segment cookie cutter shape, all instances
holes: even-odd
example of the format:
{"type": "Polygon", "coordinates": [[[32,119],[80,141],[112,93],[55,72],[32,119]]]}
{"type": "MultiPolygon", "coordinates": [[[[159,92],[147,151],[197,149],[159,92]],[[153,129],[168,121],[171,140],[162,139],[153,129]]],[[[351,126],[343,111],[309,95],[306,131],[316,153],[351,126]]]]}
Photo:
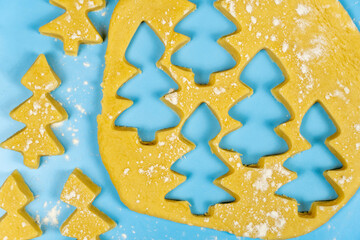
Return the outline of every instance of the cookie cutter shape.
{"type": "Polygon", "coordinates": [[[172,57],[172,63],[177,66],[183,67],[188,69],[188,71],[192,71],[195,75],[194,79],[197,84],[209,84],[212,73],[219,72],[229,69],[235,66],[236,62],[233,58],[230,53],[225,50],[221,45],[217,43],[217,40],[226,35],[233,33],[236,29],[235,25],[218,10],[214,4],[215,0],[192,0],[192,2],[196,4],[196,10],[191,13],[176,25],[176,31],[181,34],[191,36],[191,40],[184,46],[174,53],[172,57]]]}
{"type": "Polygon", "coordinates": [[[75,169],[72,173],[67,181],[61,194],[61,200],[77,208],[71,215],[62,225],[60,230],[62,235],[80,240],[94,240],[99,239],[99,235],[103,234],[116,226],[115,222],[92,205],[92,203],[102,189],[92,182],[91,179],[84,175],[80,169],[75,169]]]}
{"type": "Polygon", "coordinates": [[[235,201],[235,199],[228,190],[222,188],[218,183],[220,178],[228,173],[229,169],[222,161],[213,150],[211,140],[216,137],[220,130],[220,125],[208,105],[203,102],[195,111],[185,123],[181,131],[183,137],[195,145],[194,149],[179,159],[171,166],[171,170],[187,177],[186,181],[179,185],[165,196],[166,199],[180,201],[187,201],[189,205],[192,214],[199,215],[207,215],[212,205],[219,204],[226,204],[235,201]]]}
{"type": "Polygon", "coordinates": [[[130,100],[134,103],[132,106],[121,113],[116,119],[115,124],[119,129],[126,130],[134,130],[138,132],[139,139],[146,144],[150,144],[156,142],[156,133],[159,131],[164,131],[175,126],[180,122],[180,117],[167,104],[163,96],[169,92],[177,90],[178,86],[167,74],[156,66],[164,51],[165,47],[154,31],[144,22],[139,27],[131,41],[131,45],[127,50],[126,56],[129,63],[139,68],[139,73],[119,88],[118,93],[119,96],[130,100]]]}
{"type": "Polygon", "coordinates": [[[4,183],[0,189],[0,207],[6,211],[5,215],[0,218],[0,239],[17,240],[21,240],[32,239],[41,236],[42,232],[40,228],[25,210],[25,206],[34,200],[34,196],[26,184],[20,173],[16,169],[7,179],[4,183]]]}
{"type": "Polygon", "coordinates": [[[39,29],[40,33],[60,39],[64,42],[64,50],[66,54],[74,56],[78,55],[79,44],[99,44],[104,41],[90,20],[87,15],[89,11],[95,11],[105,7],[106,3],[105,0],[50,0],[50,3],[58,7],[65,9],[67,11],[62,15],[39,29]]]}
{"type": "Polygon", "coordinates": [[[33,92],[33,96],[12,111],[9,115],[14,119],[25,124],[27,126],[1,144],[3,148],[21,152],[24,157],[24,164],[31,168],[38,168],[40,163],[40,156],[59,155],[64,153],[64,148],[51,130],[51,124],[63,121],[67,119],[67,114],[63,107],[51,97],[50,92],[54,90],[59,86],[61,82],[49,65],[45,56],[41,54],[22,79],[21,83],[26,87],[33,92]]]}
{"type": "Polygon", "coordinates": [[[215,3],[227,17],[239,25],[237,33],[224,38],[219,42],[230,48],[238,63],[234,69],[214,74],[212,84],[199,87],[194,83],[193,74],[171,64],[170,56],[189,39],[173,31],[174,27],[187,14],[194,9],[194,5],[184,0],[155,0],[150,2],[145,0],[121,0],[115,8],[110,26],[103,85],[102,113],[98,118],[98,139],[103,162],[124,204],[132,210],[145,214],[178,222],[234,233],[238,236],[259,237],[270,239],[285,239],[305,234],[323,225],[354,195],[360,185],[360,152],[356,149],[360,140],[360,133],[357,129],[360,117],[358,109],[360,85],[360,35],[349,16],[337,0],[304,0],[300,3],[296,0],[283,1],[277,5],[275,1],[264,1],[258,6],[253,1],[221,0],[215,3]],[[139,143],[136,132],[116,130],[113,119],[132,104],[116,97],[117,89],[138,71],[124,60],[125,52],[134,33],[142,21],[149,22],[167,47],[159,66],[170,74],[179,85],[176,106],[183,117],[178,127],[158,134],[158,144],[149,146],[139,143]],[[249,168],[242,165],[238,154],[220,149],[218,145],[223,136],[238,127],[240,123],[228,117],[228,111],[239,99],[248,95],[250,90],[239,81],[241,71],[261,49],[266,49],[285,75],[285,81],[278,89],[278,95],[292,116],[291,120],[277,128],[289,139],[289,151],[281,155],[265,157],[261,168],[249,168]],[[215,205],[210,215],[205,217],[192,215],[186,202],[176,202],[163,199],[166,194],[184,181],[185,177],[173,174],[170,168],[173,163],[192,148],[179,137],[184,122],[201,102],[207,102],[219,120],[222,130],[214,140],[214,145],[224,161],[233,171],[222,179],[220,184],[238,196],[239,200],[233,203],[215,205]],[[299,216],[297,202],[274,195],[278,188],[296,178],[295,174],[285,169],[282,165],[286,159],[311,147],[300,134],[300,122],[307,110],[317,101],[321,101],[337,124],[340,134],[328,143],[344,158],[345,169],[329,171],[328,176],[344,191],[333,206],[316,206],[316,215],[309,217],[299,216]],[[258,18],[255,25],[252,17],[258,18]]]}
{"type": "Polygon", "coordinates": [[[251,167],[261,167],[263,157],[266,156],[280,154],[286,152],[288,149],[287,143],[283,136],[279,136],[276,131],[276,127],[290,119],[289,113],[283,104],[277,98],[277,86],[284,82],[284,77],[281,71],[278,67],[271,59],[265,50],[259,52],[245,68],[241,74],[240,78],[248,87],[252,88],[252,94],[245,98],[242,97],[239,102],[234,105],[229,111],[229,116],[240,122],[242,126],[230,132],[221,139],[220,148],[226,150],[238,152],[241,156],[241,160],[242,164],[251,167]]]}
{"type": "Polygon", "coordinates": [[[337,197],[342,194],[341,189],[335,182],[330,179],[328,180],[327,171],[334,171],[345,168],[342,163],[342,157],[332,149],[327,146],[329,140],[337,136],[337,131],[336,126],[328,116],[330,116],[325,110],[321,103],[315,103],[306,114],[301,125],[301,135],[311,144],[311,148],[305,151],[291,157],[284,162],[284,167],[294,172],[297,172],[297,179],[280,187],[276,193],[278,195],[295,199],[299,204],[299,212],[302,214],[309,214],[314,215],[317,213],[313,211],[315,205],[335,205],[337,197]],[[310,190],[312,185],[317,187],[314,189],[310,190]]]}

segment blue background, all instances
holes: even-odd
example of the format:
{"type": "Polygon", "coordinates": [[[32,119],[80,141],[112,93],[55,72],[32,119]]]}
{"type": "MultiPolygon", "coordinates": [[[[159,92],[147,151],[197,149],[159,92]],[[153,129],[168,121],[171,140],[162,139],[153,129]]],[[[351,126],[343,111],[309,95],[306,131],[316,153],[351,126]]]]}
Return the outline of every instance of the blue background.
{"type": "MultiPolygon", "coordinates": [[[[63,185],[74,168],[79,167],[97,184],[102,187],[102,192],[93,204],[104,212],[117,222],[117,228],[101,236],[102,240],[119,239],[223,239],[242,239],[229,234],[213,230],[179,224],[135,213],[129,210],[123,205],[102,164],[98,149],[96,116],[102,111],[100,103],[102,95],[100,86],[104,68],[104,56],[106,49],[107,41],[100,45],[81,45],[78,57],[71,57],[64,55],[61,42],[52,38],[44,36],[38,33],[38,28],[63,13],[61,9],[49,4],[48,0],[13,0],[9,1],[0,1],[0,140],[1,142],[26,125],[10,119],[9,112],[31,96],[31,92],[21,85],[20,80],[35,60],[39,54],[44,53],[52,67],[62,81],[62,85],[51,94],[58,101],[62,103],[69,115],[69,119],[53,128],[56,135],[66,149],[66,153],[61,156],[43,157],[40,168],[36,170],[31,170],[23,166],[21,154],[0,148],[0,184],[16,169],[19,169],[36,198],[26,209],[34,218],[39,217],[44,234],[39,239],[55,240],[70,239],[60,235],[59,227],[74,209],[59,201],[63,185]],[[58,223],[54,221],[47,222],[46,217],[53,208],[59,210],[58,223]]],[[[337,240],[360,239],[360,191],[329,222],[313,232],[298,238],[304,240],[337,240]]],[[[105,40],[110,18],[117,1],[113,0],[108,0],[106,8],[101,11],[89,14],[91,19],[105,40]]],[[[359,28],[360,14],[360,3],[356,0],[342,0],[341,2],[353,18],[359,28]]],[[[0,209],[0,215],[5,213],[0,209]]]]}

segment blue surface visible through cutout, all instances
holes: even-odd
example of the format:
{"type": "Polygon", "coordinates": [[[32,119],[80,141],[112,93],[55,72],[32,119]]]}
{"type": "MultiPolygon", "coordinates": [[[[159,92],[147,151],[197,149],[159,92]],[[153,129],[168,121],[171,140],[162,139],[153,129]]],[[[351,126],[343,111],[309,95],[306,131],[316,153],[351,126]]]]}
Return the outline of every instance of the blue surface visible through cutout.
{"type": "Polygon", "coordinates": [[[236,62],[226,50],[216,42],[220,38],[236,31],[236,25],[229,20],[218,10],[214,6],[215,0],[192,0],[197,6],[196,10],[186,17],[175,27],[175,31],[190,37],[192,39],[186,45],[173,54],[172,59],[172,64],[190,69],[191,69],[195,75],[195,83],[203,85],[208,84],[212,73],[229,69],[235,66],[236,62]]]}
{"type": "MultiPolygon", "coordinates": [[[[62,42],[39,34],[38,29],[65,11],[50,4],[48,0],[31,1],[27,0],[13,0],[9,1],[0,1],[0,142],[5,140],[25,125],[10,118],[9,112],[32,95],[24,86],[20,84],[20,80],[39,54],[44,53],[52,67],[62,81],[62,85],[52,93],[53,97],[64,106],[69,115],[69,119],[62,124],[53,127],[56,136],[64,146],[67,152],[63,155],[42,158],[40,169],[32,170],[23,166],[21,154],[0,148],[0,185],[16,168],[20,171],[36,198],[26,209],[32,217],[40,220],[43,235],[35,240],[69,240],[59,233],[59,227],[74,210],[73,206],[69,208],[59,200],[63,185],[75,167],[79,167],[97,184],[102,187],[101,193],[96,199],[93,205],[115,220],[118,225],[115,229],[101,236],[101,240],[241,240],[252,240],[245,237],[236,237],[228,233],[214,230],[181,224],[136,213],[128,209],[121,201],[103,165],[99,154],[97,140],[97,125],[96,118],[101,112],[101,101],[102,97],[101,86],[105,61],[104,57],[107,45],[107,32],[112,12],[118,1],[114,0],[107,0],[107,5],[105,9],[98,12],[90,13],[90,18],[105,39],[104,45],[81,45],[78,57],[65,56],[62,47],[62,42]],[[44,221],[50,212],[58,213],[53,221],[44,221]]],[[[358,191],[350,201],[327,223],[307,235],[295,238],[297,240],[352,240],[360,239],[360,191],[358,191]]],[[[359,28],[360,6],[358,0],[340,0],[346,8],[359,28]]],[[[215,24],[214,27],[222,27],[215,24]]],[[[0,216],[4,212],[0,210],[0,216]]]]}
{"type": "Polygon", "coordinates": [[[123,84],[118,91],[118,95],[125,98],[133,100],[133,105],[121,113],[115,122],[115,126],[130,127],[137,128],[140,139],[144,142],[154,142],[157,131],[174,127],[180,122],[180,118],[173,110],[159,99],[169,92],[179,89],[177,84],[163,71],[156,67],[156,63],[159,61],[165,50],[165,47],[153,30],[144,21],[139,27],[132,40],[126,52],[126,58],[128,62],[141,70],[137,75],[123,84]]]}
{"type": "Polygon", "coordinates": [[[250,61],[241,74],[240,80],[254,90],[253,94],[242,100],[229,110],[229,115],[236,120],[242,123],[243,126],[235,130],[224,136],[220,143],[221,149],[231,150],[240,153],[243,165],[257,165],[260,159],[265,156],[274,155],[286,152],[288,148],[287,142],[275,133],[274,128],[290,119],[290,114],[282,103],[278,102],[272,94],[271,89],[282,83],[285,79],[281,70],[272,60],[266,51],[262,50],[250,61]]]}
{"type": "Polygon", "coordinates": [[[215,180],[229,172],[229,168],[214,154],[208,142],[216,137],[221,129],[218,121],[210,109],[207,104],[203,103],[198,107],[185,123],[180,133],[188,140],[197,146],[191,151],[178,160],[171,166],[171,170],[186,176],[187,180],[167,194],[165,198],[173,200],[185,200],[189,202],[192,214],[199,215],[206,215],[210,206],[220,203],[228,203],[236,200],[230,194],[213,183],[215,180]]]}
{"type": "Polygon", "coordinates": [[[313,202],[318,201],[328,201],[336,199],[338,195],[335,190],[323,175],[324,171],[338,169],[344,166],[328,148],[325,144],[326,139],[336,133],[337,131],[336,127],[320,103],[315,103],[309,110],[304,117],[301,125],[300,132],[305,139],[312,145],[311,149],[302,152],[292,157],[285,161],[284,166],[288,169],[298,173],[298,178],[289,183],[284,185],[276,192],[278,195],[282,195],[296,199],[299,204],[299,212],[310,212],[313,202]]]}

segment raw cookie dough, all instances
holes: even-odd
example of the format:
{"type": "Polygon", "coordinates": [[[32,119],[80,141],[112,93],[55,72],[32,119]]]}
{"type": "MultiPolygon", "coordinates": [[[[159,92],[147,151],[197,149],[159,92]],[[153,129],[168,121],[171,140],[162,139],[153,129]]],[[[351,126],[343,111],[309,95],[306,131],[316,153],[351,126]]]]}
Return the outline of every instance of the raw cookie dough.
{"type": "Polygon", "coordinates": [[[217,8],[238,26],[238,32],[219,41],[232,53],[238,64],[234,69],[214,74],[212,85],[202,86],[195,85],[192,73],[172,65],[170,61],[171,55],[189,39],[173,31],[176,24],[194,9],[194,5],[185,0],[121,0],[113,13],[110,27],[103,86],[102,114],[98,117],[99,131],[98,137],[102,159],[122,200],[131,210],[174,221],[233,233],[239,236],[260,237],[270,239],[285,239],[305,234],[317,228],[326,222],[349,201],[360,185],[360,113],[359,109],[360,95],[360,34],[344,9],[337,0],[293,0],[281,1],[223,0],[216,3],[217,8]],[[231,106],[250,94],[250,90],[239,81],[241,71],[261,49],[266,49],[282,70],[287,80],[273,94],[285,104],[293,119],[278,128],[289,144],[290,150],[284,154],[266,157],[261,160],[260,168],[244,167],[238,154],[220,149],[217,145],[224,135],[240,126],[238,122],[228,116],[228,112],[231,106]],[[115,127],[114,122],[118,115],[132,104],[130,100],[120,99],[116,94],[119,87],[137,73],[138,69],[128,64],[125,59],[125,51],[141,21],[145,21],[155,30],[166,46],[166,50],[158,65],[178,82],[180,88],[173,97],[177,95],[176,107],[182,117],[181,122],[176,128],[158,133],[156,145],[142,145],[136,131],[124,131],[115,127]],[[171,165],[183,155],[193,149],[180,136],[180,130],[186,120],[203,101],[210,105],[220,122],[222,130],[214,141],[215,147],[225,162],[232,168],[232,173],[221,180],[221,185],[238,195],[235,203],[214,205],[208,216],[192,216],[187,203],[165,200],[165,195],[185,180],[184,176],[176,174],[170,170],[171,165]],[[339,195],[338,200],[316,204],[312,215],[299,215],[296,201],[278,196],[274,194],[279,187],[296,178],[296,174],[287,170],[282,166],[284,161],[295,154],[310,148],[310,144],[299,133],[302,118],[309,108],[317,101],[321,102],[336,124],[340,134],[326,143],[337,152],[345,168],[326,172],[327,179],[339,186],[336,190],[339,195]]]}
{"type": "Polygon", "coordinates": [[[5,240],[21,240],[32,239],[41,236],[42,232],[40,228],[25,210],[25,206],[35,199],[32,193],[17,170],[15,170],[8,178],[4,183],[0,189],[0,207],[6,211],[5,215],[0,218],[0,239],[5,240]]]}
{"type": "Polygon", "coordinates": [[[64,14],[43,26],[39,29],[40,33],[60,39],[64,42],[64,50],[66,54],[74,56],[78,55],[79,44],[99,44],[104,41],[93,25],[88,17],[88,12],[98,10],[104,7],[106,3],[105,0],[50,0],[50,3],[67,11],[64,14]]]}
{"type": "Polygon", "coordinates": [[[51,130],[51,124],[63,121],[67,119],[67,114],[63,107],[51,97],[50,92],[54,90],[60,85],[61,81],[56,75],[50,67],[45,56],[41,54],[22,79],[21,83],[26,87],[33,92],[33,96],[12,111],[10,115],[13,119],[26,124],[26,127],[1,144],[1,147],[16,151],[21,152],[24,158],[24,164],[31,168],[38,168],[40,163],[40,156],[59,155],[64,153],[64,148],[51,130]]]}
{"type": "Polygon", "coordinates": [[[77,208],[72,214],[62,225],[60,230],[62,235],[80,240],[92,240],[99,239],[99,235],[103,234],[116,226],[115,222],[113,221],[107,216],[92,205],[92,203],[102,189],[92,182],[91,179],[84,175],[80,169],[75,169],[69,178],[65,185],[61,195],[61,200],[66,203],[76,207],[77,208]]]}

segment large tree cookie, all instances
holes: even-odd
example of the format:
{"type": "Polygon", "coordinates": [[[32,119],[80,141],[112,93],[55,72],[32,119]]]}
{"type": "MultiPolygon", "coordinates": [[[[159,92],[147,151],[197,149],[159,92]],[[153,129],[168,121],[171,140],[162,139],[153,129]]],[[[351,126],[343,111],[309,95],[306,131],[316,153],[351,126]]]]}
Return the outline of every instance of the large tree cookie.
{"type": "Polygon", "coordinates": [[[194,9],[195,5],[185,0],[121,0],[117,5],[111,21],[103,86],[102,114],[98,117],[100,150],[103,161],[122,200],[130,209],[141,213],[182,223],[231,232],[238,236],[261,237],[269,239],[285,239],[305,234],[317,228],[326,222],[349,201],[360,185],[360,127],[359,122],[360,82],[360,35],[347,13],[337,0],[290,0],[284,1],[220,0],[214,4],[222,13],[237,26],[238,31],[219,40],[220,44],[233,56],[237,63],[234,68],[211,74],[209,84],[196,84],[191,69],[172,65],[170,57],[190,39],[174,31],[174,27],[194,9]],[[288,151],[260,158],[252,168],[242,161],[239,153],[220,148],[219,143],[225,136],[239,128],[241,124],[227,113],[237,102],[252,94],[250,89],[241,82],[240,74],[258,52],[264,48],[280,68],[286,80],[273,91],[274,95],[289,111],[291,118],[277,128],[276,133],[288,143],[288,151]],[[133,103],[128,99],[117,96],[119,88],[141,72],[125,60],[125,53],[140,24],[144,21],[154,30],[165,46],[165,52],[157,65],[177,83],[179,88],[169,96],[161,99],[177,112],[182,119],[176,127],[157,131],[155,141],[145,142],[140,139],[136,128],[117,127],[114,120],[133,103]],[[325,134],[320,137],[326,142],[321,145],[339,160],[337,169],[324,168],[324,176],[339,196],[334,201],[316,201],[307,214],[299,214],[297,201],[275,194],[281,187],[296,179],[296,174],[283,167],[284,161],[311,148],[311,138],[301,136],[300,129],[305,114],[312,111],[312,106],[327,113],[338,131],[332,136],[325,134]],[[189,209],[190,198],[166,195],[186,181],[183,171],[172,172],[172,165],[179,165],[182,155],[195,153],[194,147],[195,137],[188,133],[183,134],[182,130],[190,117],[202,103],[206,103],[219,122],[221,130],[216,137],[204,134],[206,140],[204,146],[210,146],[214,155],[230,168],[213,178],[215,184],[227,191],[235,200],[229,196],[226,200],[214,201],[209,210],[189,209]]]}
{"type": "Polygon", "coordinates": [[[16,151],[21,152],[24,158],[24,164],[31,168],[38,168],[40,163],[41,156],[58,155],[63,154],[65,150],[50,128],[52,124],[66,120],[68,116],[66,112],[59,102],[53,99],[50,93],[60,85],[61,81],[48,64],[45,55],[41,54],[22,79],[21,83],[26,87],[33,92],[33,95],[10,113],[11,117],[16,120],[25,123],[26,127],[21,130],[1,144],[1,147],[16,151]]]}

